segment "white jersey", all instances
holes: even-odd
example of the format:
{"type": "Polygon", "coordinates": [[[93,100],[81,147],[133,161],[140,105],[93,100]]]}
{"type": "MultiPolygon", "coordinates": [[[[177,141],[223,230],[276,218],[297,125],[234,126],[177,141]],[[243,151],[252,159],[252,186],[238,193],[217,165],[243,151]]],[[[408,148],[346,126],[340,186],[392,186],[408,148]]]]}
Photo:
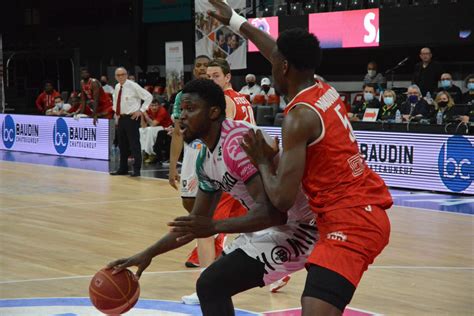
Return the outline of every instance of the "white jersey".
{"type": "MultiPolygon", "coordinates": [[[[201,150],[198,157],[196,165],[196,169],[199,181],[199,187],[202,191],[213,192],[220,190],[227,192],[234,198],[240,201],[248,209],[252,209],[257,205],[247,190],[245,184],[258,174],[258,170],[251,162],[247,155],[240,145],[241,140],[248,130],[255,127],[248,123],[243,121],[236,121],[225,119],[222,124],[220,138],[216,147],[212,152],[205,145],[201,150]]],[[[314,214],[310,211],[307,199],[302,190],[300,190],[294,205],[288,212],[288,222],[309,222],[314,218],[314,214]]]]}

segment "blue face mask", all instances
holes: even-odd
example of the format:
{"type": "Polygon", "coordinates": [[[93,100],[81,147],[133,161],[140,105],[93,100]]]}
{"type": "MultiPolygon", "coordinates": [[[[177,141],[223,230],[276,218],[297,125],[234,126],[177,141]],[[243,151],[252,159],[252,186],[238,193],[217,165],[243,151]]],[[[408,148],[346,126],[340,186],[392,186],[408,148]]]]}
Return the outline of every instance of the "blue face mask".
{"type": "Polygon", "coordinates": [[[410,95],[408,98],[409,102],[412,103],[417,103],[418,101],[418,96],[416,95],[410,95]]]}
{"type": "Polygon", "coordinates": [[[393,105],[394,104],[394,100],[393,97],[384,97],[383,99],[385,104],[389,106],[393,105]]]}
{"type": "Polygon", "coordinates": [[[451,87],[451,80],[442,80],[441,83],[442,88],[447,88],[451,87]]]}
{"type": "Polygon", "coordinates": [[[474,82],[470,82],[467,84],[467,88],[470,90],[474,90],[474,82]]]}
{"type": "Polygon", "coordinates": [[[373,100],[374,99],[374,95],[371,93],[364,93],[364,97],[365,101],[369,102],[373,100]]]}

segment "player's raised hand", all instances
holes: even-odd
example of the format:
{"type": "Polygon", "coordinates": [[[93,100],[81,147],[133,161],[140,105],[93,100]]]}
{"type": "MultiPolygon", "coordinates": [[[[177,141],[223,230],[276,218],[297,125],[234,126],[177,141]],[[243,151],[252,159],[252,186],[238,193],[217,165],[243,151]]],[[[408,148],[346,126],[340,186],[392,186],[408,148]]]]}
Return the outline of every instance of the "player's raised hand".
{"type": "Polygon", "coordinates": [[[152,257],[148,255],[144,252],[141,252],[131,257],[119,259],[111,262],[107,265],[107,269],[114,269],[113,274],[118,273],[129,267],[134,266],[138,267],[136,274],[137,278],[139,278],[143,272],[150,264],[152,260],[152,257]]]}
{"type": "Polygon", "coordinates": [[[215,9],[215,11],[208,10],[208,15],[216,19],[220,22],[225,25],[229,25],[230,19],[232,15],[232,9],[225,0],[209,0],[209,2],[215,9]]]}
{"type": "Polygon", "coordinates": [[[271,162],[274,156],[278,153],[279,149],[279,140],[280,139],[276,138],[272,145],[267,143],[261,130],[257,130],[257,133],[251,128],[244,136],[240,144],[242,148],[247,154],[254,165],[259,165],[257,164],[271,162]]]}

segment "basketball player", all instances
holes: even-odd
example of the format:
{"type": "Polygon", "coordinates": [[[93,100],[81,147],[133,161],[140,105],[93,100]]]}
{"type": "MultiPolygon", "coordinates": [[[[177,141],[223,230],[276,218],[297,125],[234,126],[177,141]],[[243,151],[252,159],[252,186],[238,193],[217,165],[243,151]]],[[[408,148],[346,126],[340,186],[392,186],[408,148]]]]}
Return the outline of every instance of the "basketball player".
{"type": "Polygon", "coordinates": [[[91,106],[94,125],[96,124],[98,118],[102,118],[111,119],[114,113],[113,110],[113,106],[111,98],[106,94],[98,80],[94,78],[91,78],[90,74],[87,68],[83,67],[81,70],[81,110],[76,114],[83,113],[86,107],[86,104],[91,106]]]}
{"type": "Polygon", "coordinates": [[[277,91],[291,100],[285,109],[285,117],[282,128],[283,151],[278,168],[274,169],[272,162],[265,154],[265,142],[261,133],[251,130],[245,138],[242,146],[258,167],[262,177],[267,195],[273,205],[283,213],[294,204],[301,182],[308,197],[312,211],[316,214],[321,238],[317,243],[308,261],[308,273],[302,299],[303,315],[341,315],[345,307],[349,303],[364,272],[389,242],[390,224],[386,211],[393,203],[389,192],[383,180],[368,167],[360,155],[357,143],[343,103],[335,89],[324,82],[314,79],[314,74],[319,65],[321,54],[319,42],[315,36],[302,29],[293,29],[282,32],[276,41],[238,15],[223,0],[209,0],[217,11],[209,14],[225,25],[229,24],[234,31],[238,31],[254,43],[272,64],[272,73],[277,91]]]}
{"type": "Polygon", "coordinates": [[[251,105],[245,96],[234,90],[230,82],[231,78],[231,73],[230,66],[225,59],[218,58],[213,60],[208,64],[207,73],[208,77],[222,88],[226,97],[226,117],[235,120],[241,120],[246,121],[254,125],[256,125],[251,105]]]}
{"type": "MultiPolygon", "coordinates": [[[[181,194],[183,205],[189,213],[192,211],[194,203],[198,190],[198,179],[196,173],[196,159],[203,145],[200,140],[196,140],[184,146],[183,164],[181,170],[181,194]]],[[[197,239],[197,249],[194,249],[185,264],[188,267],[195,267],[199,266],[202,268],[209,266],[222,251],[225,239],[225,234],[218,234],[214,237],[204,238],[197,239]]],[[[214,215],[215,220],[244,215],[247,211],[241,204],[226,193],[223,193],[214,215]]],[[[183,144],[182,137],[179,133],[179,128],[176,128],[173,134],[172,144],[170,158],[170,183],[176,185],[175,182],[176,175],[172,174],[176,172],[176,164],[183,144]]],[[[194,75],[196,78],[201,77],[207,77],[207,71],[209,60],[206,56],[198,56],[195,61],[194,75]]],[[[177,124],[179,125],[178,115],[180,115],[182,92],[177,95],[173,113],[177,124]]],[[[199,304],[198,294],[194,293],[182,297],[184,304],[199,304]]],[[[233,108],[231,118],[235,118],[235,104],[231,99],[229,102],[233,108]]],[[[279,282],[274,288],[284,286],[286,283],[279,282]]],[[[254,123],[253,116],[251,116],[252,120],[248,116],[249,121],[254,123]]]]}
{"type": "MultiPolygon", "coordinates": [[[[280,212],[273,207],[266,196],[262,182],[258,172],[240,146],[243,135],[253,128],[249,123],[242,121],[235,121],[225,118],[226,105],[224,95],[220,87],[210,80],[198,79],[189,83],[184,87],[182,96],[181,131],[186,142],[191,142],[199,137],[205,145],[199,154],[196,165],[199,181],[199,190],[191,215],[174,219],[171,231],[157,242],[145,250],[131,257],[111,262],[107,267],[116,269],[116,273],[130,266],[138,266],[137,274],[138,278],[156,256],[179,247],[196,238],[211,236],[217,233],[242,233],[224,250],[224,254],[202,273],[197,283],[197,290],[204,315],[220,316],[233,315],[234,311],[231,296],[251,288],[271,283],[288,274],[302,269],[317,238],[317,230],[314,224],[314,217],[309,208],[308,202],[301,189],[292,207],[286,212],[280,212]],[[222,191],[226,191],[249,208],[247,215],[215,221],[212,217],[222,191]]],[[[277,151],[271,148],[266,154],[273,157],[277,151]]]]}

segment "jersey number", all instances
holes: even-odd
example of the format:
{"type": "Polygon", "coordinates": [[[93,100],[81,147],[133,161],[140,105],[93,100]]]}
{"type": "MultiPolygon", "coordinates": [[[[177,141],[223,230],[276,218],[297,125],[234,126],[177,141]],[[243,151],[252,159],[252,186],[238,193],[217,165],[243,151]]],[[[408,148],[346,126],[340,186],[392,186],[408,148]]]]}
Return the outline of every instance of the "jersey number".
{"type": "Polygon", "coordinates": [[[254,125],[256,124],[255,121],[252,107],[250,106],[242,106],[241,108],[245,115],[244,120],[254,125]]]}
{"type": "Polygon", "coordinates": [[[347,115],[343,114],[340,112],[341,106],[339,103],[334,109],[335,109],[336,113],[340,119],[344,126],[346,130],[349,130],[349,137],[351,141],[351,142],[355,142],[356,138],[354,134],[352,126],[348,119],[347,115]]]}

